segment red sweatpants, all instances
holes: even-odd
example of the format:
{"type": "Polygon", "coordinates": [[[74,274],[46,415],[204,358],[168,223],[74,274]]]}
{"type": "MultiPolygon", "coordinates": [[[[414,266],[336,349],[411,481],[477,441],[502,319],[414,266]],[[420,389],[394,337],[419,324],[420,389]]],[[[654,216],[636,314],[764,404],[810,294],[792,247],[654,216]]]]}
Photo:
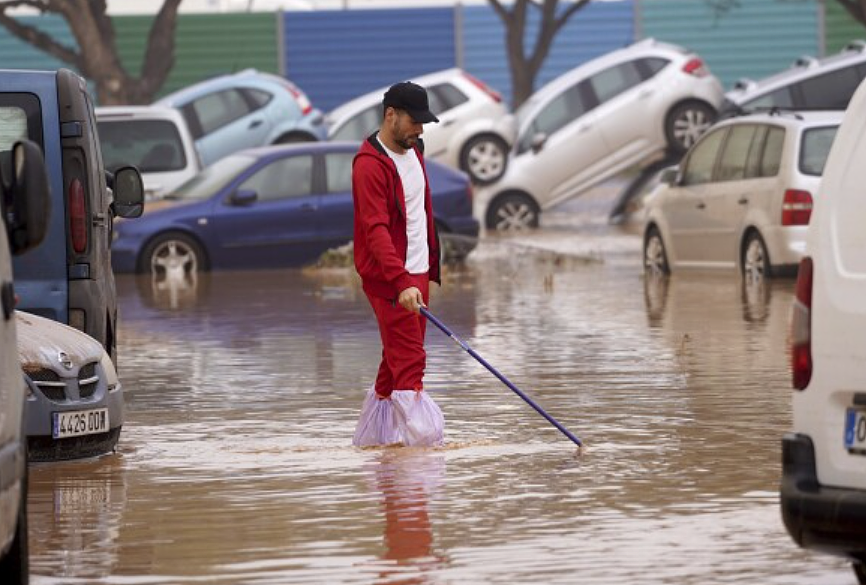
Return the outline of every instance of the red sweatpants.
{"type": "MultiPolygon", "coordinates": [[[[424,349],[424,341],[426,330],[426,319],[423,315],[407,310],[397,302],[366,294],[377,319],[383,347],[382,357],[375,384],[376,393],[382,397],[389,397],[394,390],[421,390],[426,361],[426,353],[424,349]]],[[[429,275],[425,273],[420,275],[411,275],[414,284],[421,292],[425,305],[429,303],[429,275]]]]}

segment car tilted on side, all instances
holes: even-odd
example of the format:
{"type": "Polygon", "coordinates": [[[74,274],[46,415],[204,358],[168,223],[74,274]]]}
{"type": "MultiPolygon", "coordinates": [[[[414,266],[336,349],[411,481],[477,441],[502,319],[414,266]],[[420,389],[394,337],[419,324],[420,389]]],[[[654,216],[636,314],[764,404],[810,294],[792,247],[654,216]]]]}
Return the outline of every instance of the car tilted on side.
{"type": "Polygon", "coordinates": [[[822,171],[842,117],[841,112],[775,112],[728,119],[714,126],[686,155],[677,169],[667,170],[661,185],[645,199],[646,213],[643,254],[647,271],[664,273],[689,268],[738,268],[747,278],[760,278],[794,271],[804,251],[806,233],[813,201],[824,196],[819,187],[822,171]]]}
{"type": "Polygon", "coordinates": [[[499,181],[476,191],[476,213],[489,229],[503,231],[538,227],[540,212],[582,193],[632,166],[648,164],[672,151],[683,153],[712,124],[723,98],[722,86],[698,56],[680,47],[648,39],[589,61],[555,79],[534,93],[515,113],[516,139],[507,170],[499,181]]]}

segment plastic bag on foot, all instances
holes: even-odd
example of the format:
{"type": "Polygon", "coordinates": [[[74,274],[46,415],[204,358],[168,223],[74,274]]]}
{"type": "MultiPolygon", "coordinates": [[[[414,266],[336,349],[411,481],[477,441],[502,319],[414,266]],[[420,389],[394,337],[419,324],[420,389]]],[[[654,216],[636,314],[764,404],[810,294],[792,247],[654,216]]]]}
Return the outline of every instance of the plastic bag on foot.
{"type": "Polygon", "coordinates": [[[380,399],[372,386],[366,394],[353,438],[353,445],[363,447],[394,444],[402,441],[396,422],[393,405],[391,399],[380,399]]]}
{"type": "Polygon", "coordinates": [[[424,447],[442,445],[444,438],[444,417],[440,409],[426,391],[397,390],[392,393],[391,398],[395,420],[404,445],[424,447]]]}

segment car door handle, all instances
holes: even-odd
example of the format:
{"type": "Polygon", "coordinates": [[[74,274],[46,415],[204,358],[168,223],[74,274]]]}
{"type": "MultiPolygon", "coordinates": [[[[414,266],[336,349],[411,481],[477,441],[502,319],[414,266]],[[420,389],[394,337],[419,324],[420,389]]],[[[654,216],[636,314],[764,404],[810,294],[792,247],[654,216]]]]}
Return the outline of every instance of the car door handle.
{"type": "Polygon", "coordinates": [[[312,212],[316,210],[316,206],[312,204],[304,204],[300,206],[300,210],[306,212],[312,212]]]}
{"type": "Polygon", "coordinates": [[[447,120],[442,122],[441,125],[443,127],[447,127],[453,125],[456,121],[456,117],[455,119],[447,120]]]}
{"type": "Polygon", "coordinates": [[[592,129],[592,125],[588,124],[585,125],[578,128],[577,133],[584,133],[592,129]]]}
{"type": "Polygon", "coordinates": [[[248,128],[248,129],[252,129],[256,128],[261,125],[262,125],[263,121],[261,120],[253,120],[250,124],[248,128]]]}
{"type": "Polygon", "coordinates": [[[749,201],[747,197],[743,196],[738,200],[738,204],[743,205],[749,204],[748,203],[749,201]]]}
{"type": "Polygon", "coordinates": [[[639,91],[638,98],[641,99],[645,99],[652,95],[654,93],[653,90],[644,90],[640,92],[639,91]]]}
{"type": "Polygon", "coordinates": [[[702,210],[706,208],[706,204],[704,202],[700,202],[696,204],[696,208],[702,210]]]}

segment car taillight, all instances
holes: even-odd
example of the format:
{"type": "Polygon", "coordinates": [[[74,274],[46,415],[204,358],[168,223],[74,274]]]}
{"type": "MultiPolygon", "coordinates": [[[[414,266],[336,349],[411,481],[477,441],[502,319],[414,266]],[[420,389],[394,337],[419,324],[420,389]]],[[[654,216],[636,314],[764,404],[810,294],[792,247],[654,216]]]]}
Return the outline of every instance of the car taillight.
{"type": "Polygon", "coordinates": [[[74,252],[79,254],[84,253],[87,247],[87,238],[86,211],[84,189],[79,179],[76,178],[71,181],[68,192],[68,205],[69,223],[72,245],[74,252]]]}
{"type": "Polygon", "coordinates": [[[477,87],[483,91],[495,101],[500,102],[502,101],[502,97],[500,93],[494,90],[482,81],[467,73],[463,71],[463,76],[470,82],[477,87]]]}
{"type": "Polygon", "coordinates": [[[698,77],[703,77],[709,75],[709,71],[702,60],[699,58],[692,58],[682,67],[682,71],[688,74],[698,77]]]}
{"type": "Polygon", "coordinates": [[[306,115],[313,110],[311,103],[306,95],[290,82],[288,80],[284,80],[284,85],[291,94],[298,104],[301,110],[303,115],[306,115]]]}
{"type": "Polygon", "coordinates": [[[785,190],[782,208],[782,213],[781,222],[783,226],[808,225],[811,214],[813,202],[811,194],[807,191],[793,190],[785,190]]]}
{"type": "Polygon", "coordinates": [[[795,389],[802,390],[808,386],[812,373],[811,338],[811,314],[813,279],[813,263],[811,257],[805,257],[800,262],[795,291],[795,296],[791,320],[791,355],[793,386],[795,389]]]}

